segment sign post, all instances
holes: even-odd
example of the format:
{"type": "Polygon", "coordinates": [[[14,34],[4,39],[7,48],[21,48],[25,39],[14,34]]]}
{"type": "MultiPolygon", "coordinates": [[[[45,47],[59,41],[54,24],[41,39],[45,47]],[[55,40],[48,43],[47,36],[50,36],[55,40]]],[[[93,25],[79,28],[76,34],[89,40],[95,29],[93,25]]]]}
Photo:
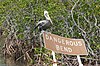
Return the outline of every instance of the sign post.
{"type": "Polygon", "coordinates": [[[79,55],[77,55],[77,59],[78,59],[79,66],[83,66],[83,64],[82,63],[79,55]]]}
{"type": "MultiPolygon", "coordinates": [[[[85,43],[83,39],[78,39],[66,38],[56,35],[44,32],[43,35],[43,36],[45,47],[46,48],[52,51],[53,59],[55,63],[56,61],[55,56],[55,52],[58,53],[66,54],[71,55],[76,55],[79,63],[79,66],[83,66],[82,61],[81,63],[80,55],[88,55],[85,45],[85,43]]],[[[53,63],[53,66],[57,66],[56,62],[54,65],[53,63]]]]}
{"type": "Polygon", "coordinates": [[[57,61],[55,57],[55,53],[56,52],[52,51],[53,59],[53,66],[57,66],[57,61]]]}
{"type": "Polygon", "coordinates": [[[61,37],[57,35],[52,34],[44,32],[43,34],[44,44],[45,48],[46,48],[57,53],[59,53],[71,55],[88,55],[85,45],[85,43],[83,39],[77,39],[67,38],[61,37]]]}

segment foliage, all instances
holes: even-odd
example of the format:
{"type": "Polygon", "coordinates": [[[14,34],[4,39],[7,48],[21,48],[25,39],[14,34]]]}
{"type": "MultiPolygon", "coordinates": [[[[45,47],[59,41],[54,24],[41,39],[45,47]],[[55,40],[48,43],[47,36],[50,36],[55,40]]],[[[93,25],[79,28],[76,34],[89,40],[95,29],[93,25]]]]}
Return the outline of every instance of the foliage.
{"type": "MultiPolygon", "coordinates": [[[[23,40],[27,40],[26,43],[27,44],[29,44],[28,41],[30,39],[33,38],[34,34],[35,33],[39,34],[39,32],[35,32],[34,29],[34,27],[39,20],[41,20],[45,19],[43,14],[44,10],[46,10],[48,11],[51,18],[53,22],[53,26],[49,29],[47,30],[53,33],[64,37],[75,38],[81,38],[85,40],[87,48],[90,53],[93,53],[93,51],[100,51],[100,38],[99,40],[100,34],[100,4],[99,6],[100,1],[98,0],[92,0],[94,1],[88,0],[89,1],[85,0],[0,0],[0,25],[4,30],[4,34],[8,37],[14,35],[15,38],[18,39],[23,40]],[[27,38],[28,36],[29,38],[28,40],[27,38]],[[91,46],[92,48],[92,49],[90,48],[91,46]],[[29,26],[29,30],[28,28],[29,26]]],[[[40,46],[38,49],[38,46],[35,50],[36,53],[34,54],[38,54],[40,53],[39,50],[40,46]]],[[[37,41],[37,44],[39,44],[39,40],[35,40],[37,41]]],[[[42,52],[46,54],[44,51],[42,52]]]]}

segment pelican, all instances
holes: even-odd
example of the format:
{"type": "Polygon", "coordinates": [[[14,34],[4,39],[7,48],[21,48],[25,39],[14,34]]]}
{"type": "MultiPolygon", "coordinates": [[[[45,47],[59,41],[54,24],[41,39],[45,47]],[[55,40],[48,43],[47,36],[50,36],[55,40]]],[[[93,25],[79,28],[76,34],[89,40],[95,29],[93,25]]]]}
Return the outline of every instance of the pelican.
{"type": "Polygon", "coordinates": [[[51,26],[53,24],[51,18],[49,16],[48,11],[44,11],[44,15],[46,19],[46,20],[39,21],[35,27],[34,29],[38,28],[39,30],[40,31],[45,30],[51,26]]]}

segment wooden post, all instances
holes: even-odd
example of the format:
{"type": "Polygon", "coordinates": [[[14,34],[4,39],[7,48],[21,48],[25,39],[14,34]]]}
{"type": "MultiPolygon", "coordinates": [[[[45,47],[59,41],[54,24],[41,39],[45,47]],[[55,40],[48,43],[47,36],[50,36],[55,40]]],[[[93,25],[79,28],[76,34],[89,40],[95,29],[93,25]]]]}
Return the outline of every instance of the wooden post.
{"type": "Polygon", "coordinates": [[[42,30],[39,36],[40,38],[40,43],[41,49],[43,46],[42,39],[41,35],[42,35],[44,31],[42,30]]]}
{"type": "Polygon", "coordinates": [[[40,44],[41,48],[43,47],[42,42],[42,38],[41,37],[42,33],[41,32],[39,36],[40,40],[40,44]]]}
{"type": "Polygon", "coordinates": [[[98,66],[97,59],[96,61],[96,66],[98,66]]]}
{"type": "Polygon", "coordinates": [[[55,57],[55,53],[56,52],[52,51],[53,59],[54,63],[53,61],[53,66],[57,66],[57,61],[55,57]]]}
{"type": "Polygon", "coordinates": [[[83,66],[83,64],[82,63],[79,55],[77,55],[77,59],[78,59],[79,66],[83,66]]]}

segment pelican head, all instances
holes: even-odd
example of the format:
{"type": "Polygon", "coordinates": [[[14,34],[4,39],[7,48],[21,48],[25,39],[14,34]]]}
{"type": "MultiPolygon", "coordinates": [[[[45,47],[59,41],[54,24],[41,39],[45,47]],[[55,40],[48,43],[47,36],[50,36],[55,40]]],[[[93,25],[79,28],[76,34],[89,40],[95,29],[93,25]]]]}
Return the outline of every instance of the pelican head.
{"type": "Polygon", "coordinates": [[[44,11],[44,15],[47,20],[51,20],[50,19],[48,12],[49,11],[44,11]]]}
{"type": "Polygon", "coordinates": [[[45,10],[44,13],[45,18],[48,20],[51,20],[49,21],[53,24],[50,17],[49,16],[48,11],[45,10]]]}

